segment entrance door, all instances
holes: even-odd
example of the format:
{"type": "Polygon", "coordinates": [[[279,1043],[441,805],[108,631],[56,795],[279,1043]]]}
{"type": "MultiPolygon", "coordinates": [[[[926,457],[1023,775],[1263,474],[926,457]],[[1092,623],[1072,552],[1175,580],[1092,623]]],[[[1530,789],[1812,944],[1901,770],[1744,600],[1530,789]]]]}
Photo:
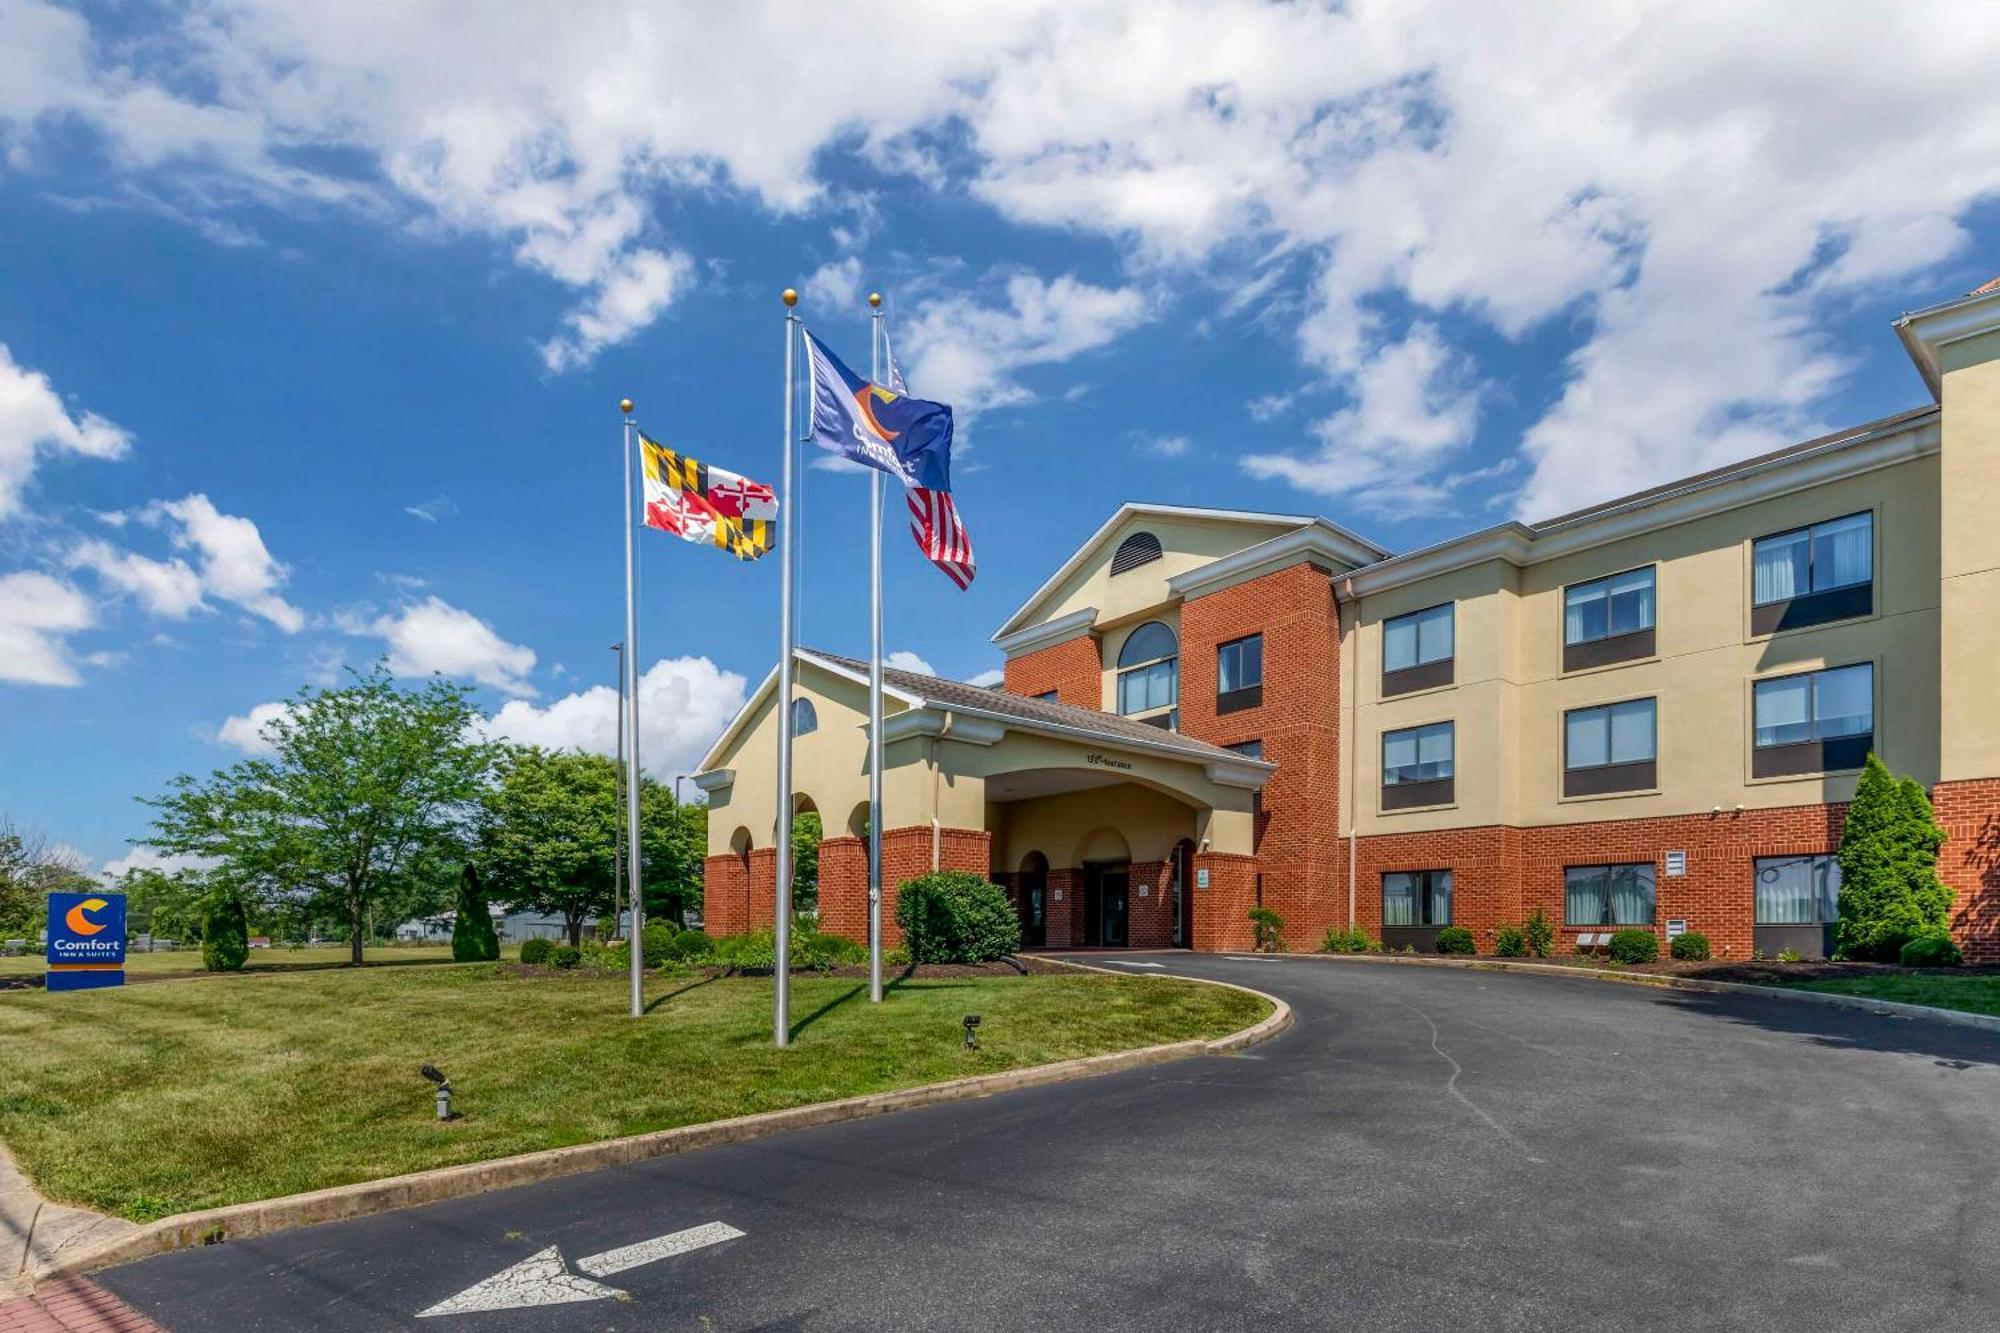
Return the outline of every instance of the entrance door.
{"type": "Polygon", "coordinates": [[[1102,943],[1108,947],[1124,947],[1129,945],[1128,914],[1129,873],[1125,866],[1103,870],[1101,878],[1102,943]]]}
{"type": "Polygon", "coordinates": [[[1019,874],[1018,907],[1023,947],[1042,947],[1046,941],[1047,888],[1045,870],[1024,870],[1019,874]]]}
{"type": "Polygon", "coordinates": [[[1172,942],[1175,948],[1193,948],[1193,845],[1184,841],[1174,848],[1171,876],[1173,927],[1172,942]]]}

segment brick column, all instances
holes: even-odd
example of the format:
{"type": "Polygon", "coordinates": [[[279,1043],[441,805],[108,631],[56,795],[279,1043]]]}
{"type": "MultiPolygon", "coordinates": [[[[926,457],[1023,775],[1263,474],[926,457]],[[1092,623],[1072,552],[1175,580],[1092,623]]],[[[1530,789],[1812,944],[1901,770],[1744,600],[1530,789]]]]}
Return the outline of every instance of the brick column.
{"type": "Polygon", "coordinates": [[[1956,895],[1952,911],[1952,932],[1969,963],[2000,963],[2000,778],[1939,783],[1932,793],[1935,816],[1948,835],[1939,857],[1940,876],[1956,895]]]}
{"type": "Polygon", "coordinates": [[[743,860],[734,854],[708,856],[704,862],[702,914],[705,932],[713,937],[741,933],[748,928],[748,881],[743,860]]]}
{"type": "Polygon", "coordinates": [[[865,944],[867,936],[867,848],[864,840],[850,835],[824,838],[820,845],[819,880],[820,930],[839,935],[865,944]]]}
{"type": "MultiPolygon", "coordinates": [[[[1247,951],[1254,946],[1254,932],[1247,913],[1256,903],[1257,857],[1200,852],[1195,856],[1194,919],[1195,942],[1206,951],[1247,951]],[[1205,872],[1208,880],[1208,888],[1199,887],[1205,872]]],[[[1291,923],[1287,921],[1286,942],[1293,948],[1306,948],[1291,923]]]]}
{"type": "Polygon", "coordinates": [[[1131,946],[1137,948],[1172,948],[1173,918],[1171,892],[1171,863],[1133,863],[1129,868],[1128,911],[1128,935],[1131,946]]]}
{"type": "MultiPolygon", "coordinates": [[[[885,830],[882,837],[883,875],[883,947],[894,949],[903,943],[900,929],[895,922],[896,895],[899,884],[930,872],[933,834],[927,825],[885,830]]],[[[987,877],[990,870],[990,834],[984,830],[944,828],[937,831],[938,869],[966,871],[987,877]]],[[[863,896],[864,925],[860,937],[865,939],[865,889],[863,896]]]]}

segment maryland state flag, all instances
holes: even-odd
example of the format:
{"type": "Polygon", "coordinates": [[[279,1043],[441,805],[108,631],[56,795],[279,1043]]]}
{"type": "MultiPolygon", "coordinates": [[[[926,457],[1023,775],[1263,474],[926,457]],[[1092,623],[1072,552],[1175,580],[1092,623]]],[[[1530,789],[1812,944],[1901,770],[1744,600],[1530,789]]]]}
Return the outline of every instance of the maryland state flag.
{"type": "Polygon", "coordinates": [[[644,469],[644,523],[688,541],[716,546],[748,561],[766,554],[773,546],[778,504],[772,488],[674,452],[640,432],[644,469]]]}

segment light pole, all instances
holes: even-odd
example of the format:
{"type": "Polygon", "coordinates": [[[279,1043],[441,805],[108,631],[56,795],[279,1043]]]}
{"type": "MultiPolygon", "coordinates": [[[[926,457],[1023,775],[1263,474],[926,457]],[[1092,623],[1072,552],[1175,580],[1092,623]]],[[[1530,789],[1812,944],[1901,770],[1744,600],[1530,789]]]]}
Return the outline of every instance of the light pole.
{"type": "Polygon", "coordinates": [[[617,773],[615,779],[618,806],[617,821],[617,841],[614,851],[614,923],[621,919],[620,901],[624,881],[625,805],[624,801],[626,684],[624,665],[624,643],[611,644],[611,650],[617,655],[619,688],[618,705],[617,773]]]}
{"type": "Polygon", "coordinates": [[[675,805],[678,806],[683,803],[680,791],[680,784],[690,776],[686,774],[676,774],[674,778],[674,783],[675,805]]]}

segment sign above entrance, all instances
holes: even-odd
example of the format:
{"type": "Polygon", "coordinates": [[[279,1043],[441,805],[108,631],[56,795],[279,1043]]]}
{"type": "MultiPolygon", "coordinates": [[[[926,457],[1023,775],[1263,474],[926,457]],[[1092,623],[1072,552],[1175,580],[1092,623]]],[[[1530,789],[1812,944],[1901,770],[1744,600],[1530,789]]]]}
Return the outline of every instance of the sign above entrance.
{"type": "Polygon", "coordinates": [[[1093,752],[1085,755],[1085,762],[1094,766],[1109,768],[1124,771],[1131,771],[1133,767],[1132,763],[1099,753],[1093,752]]]}
{"type": "Polygon", "coordinates": [[[48,909],[45,987],[50,991],[91,989],[123,985],[126,942],[126,897],[121,894],[58,892],[48,896],[48,909]]]}

